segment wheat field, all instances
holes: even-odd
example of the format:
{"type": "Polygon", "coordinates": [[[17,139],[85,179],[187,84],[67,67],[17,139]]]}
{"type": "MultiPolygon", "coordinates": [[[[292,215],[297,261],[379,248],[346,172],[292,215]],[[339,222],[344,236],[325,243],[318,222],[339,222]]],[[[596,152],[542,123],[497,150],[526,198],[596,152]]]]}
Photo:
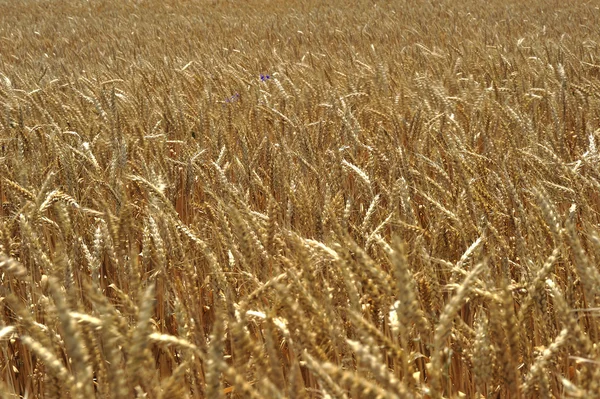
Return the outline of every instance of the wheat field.
{"type": "Polygon", "coordinates": [[[600,8],[592,1],[530,0],[261,1],[147,0],[0,0],[0,398],[266,398],[332,398],[600,398],[600,124],[600,8]]]}

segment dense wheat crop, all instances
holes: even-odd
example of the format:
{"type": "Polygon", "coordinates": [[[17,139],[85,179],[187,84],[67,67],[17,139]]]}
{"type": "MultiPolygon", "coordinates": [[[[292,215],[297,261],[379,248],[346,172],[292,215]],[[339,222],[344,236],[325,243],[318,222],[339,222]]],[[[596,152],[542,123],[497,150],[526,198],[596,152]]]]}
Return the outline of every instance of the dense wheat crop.
{"type": "Polygon", "coordinates": [[[0,0],[0,398],[21,398],[475,398],[600,397],[600,143],[600,11],[594,2],[541,0],[340,1],[234,1],[0,0]]]}

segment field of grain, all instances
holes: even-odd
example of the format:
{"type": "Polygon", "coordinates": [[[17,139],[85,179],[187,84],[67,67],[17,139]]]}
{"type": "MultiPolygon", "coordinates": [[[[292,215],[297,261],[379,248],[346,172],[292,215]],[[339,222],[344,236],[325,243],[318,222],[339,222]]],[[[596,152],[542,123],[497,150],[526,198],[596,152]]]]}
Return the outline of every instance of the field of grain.
{"type": "Polygon", "coordinates": [[[590,1],[529,0],[257,1],[151,0],[0,0],[0,398],[299,398],[600,398],[600,34],[600,8],[590,1]]]}

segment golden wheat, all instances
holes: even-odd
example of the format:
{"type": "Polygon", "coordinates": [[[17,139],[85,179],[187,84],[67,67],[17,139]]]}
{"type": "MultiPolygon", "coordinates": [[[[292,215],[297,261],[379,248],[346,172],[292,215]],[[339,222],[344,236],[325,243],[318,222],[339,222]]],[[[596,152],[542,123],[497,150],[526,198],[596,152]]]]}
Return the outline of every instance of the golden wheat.
{"type": "Polygon", "coordinates": [[[494,398],[600,397],[600,327],[597,322],[600,278],[600,172],[597,149],[600,131],[599,14],[595,4],[581,0],[563,1],[396,0],[388,2],[244,1],[44,1],[0,1],[0,333],[0,398],[410,398],[494,398]]]}

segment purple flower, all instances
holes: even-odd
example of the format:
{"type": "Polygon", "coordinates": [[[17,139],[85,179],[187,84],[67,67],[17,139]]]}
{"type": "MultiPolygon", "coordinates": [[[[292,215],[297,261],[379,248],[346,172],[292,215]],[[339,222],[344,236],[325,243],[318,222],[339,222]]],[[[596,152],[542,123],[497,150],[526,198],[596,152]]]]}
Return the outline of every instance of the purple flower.
{"type": "Polygon", "coordinates": [[[234,93],[236,94],[232,96],[225,99],[225,102],[228,103],[232,103],[237,101],[240,97],[239,93],[234,93]]]}
{"type": "Polygon", "coordinates": [[[265,75],[261,74],[260,77],[261,81],[263,81],[263,82],[269,79],[270,79],[270,75],[265,75]]]}

